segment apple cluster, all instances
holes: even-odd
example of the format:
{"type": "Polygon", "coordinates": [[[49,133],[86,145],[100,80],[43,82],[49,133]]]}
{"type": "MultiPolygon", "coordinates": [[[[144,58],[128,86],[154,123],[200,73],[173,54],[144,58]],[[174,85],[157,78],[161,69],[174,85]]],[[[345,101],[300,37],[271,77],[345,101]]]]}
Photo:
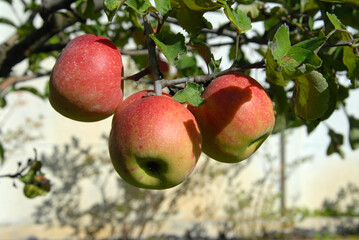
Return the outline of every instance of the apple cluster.
{"type": "Polygon", "coordinates": [[[123,87],[121,78],[123,74],[123,66],[120,52],[114,43],[102,36],[87,34],[74,38],[65,48],[55,63],[50,80],[49,100],[54,109],[64,116],[74,120],[89,122],[101,120],[113,115],[111,130],[109,140],[109,152],[112,163],[116,171],[126,182],[140,188],[159,189],[165,189],[173,187],[181,183],[192,173],[202,152],[219,162],[234,163],[242,161],[252,155],[272,132],[275,120],[272,102],[262,86],[254,79],[246,75],[237,73],[224,75],[213,80],[206,88],[202,94],[204,105],[194,106],[179,103],[173,99],[171,95],[164,93],[160,96],[156,96],[151,90],[139,91],[123,100],[123,87]]]}

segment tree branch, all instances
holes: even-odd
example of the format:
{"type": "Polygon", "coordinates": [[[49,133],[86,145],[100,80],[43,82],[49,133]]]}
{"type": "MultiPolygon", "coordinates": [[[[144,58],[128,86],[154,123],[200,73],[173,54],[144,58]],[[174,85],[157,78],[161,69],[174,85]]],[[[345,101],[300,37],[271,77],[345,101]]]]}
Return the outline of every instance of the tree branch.
{"type": "Polygon", "coordinates": [[[202,83],[208,82],[213,80],[218,77],[226,74],[244,71],[255,68],[264,68],[265,66],[264,60],[259,62],[255,63],[244,66],[240,68],[234,67],[230,67],[230,68],[220,72],[212,74],[206,75],[193,76],[182,78],[170,80],[161,80],[163,88],[172,86],[189,82],[202,83]]]}
{"type": "Polygon", "coordinates": [[[49,73],[40,73],[36,74],[20,76],[12,76],[5,79],[0,83],[0,96],[2,96],[4,91],[10,86],[11,86],[17,83],[26,81],[31,80],[44,76],[48,76],[51,74],[49,73]]]}
{"type": "Polygon", "coordinates": [[[2,47],[0,54],[0,77],[5,77],[9,75],[13,66],[25,59],[33,53],[49,39],[53,36],[67,27],[72,25],[80,20],[79,17],[68,11],[67,14],[61,13],[54,13],[44,24],[41,28],[34,31],[28,35],[21,41],[17,42],[12,46],[8,46],[2,47]]]}
{"type": "Polygon", "coordinates": [[[149,24],[146,19],[144,19],[145,31],[146,39],[148,48],[149,62],[149,67],[151,71],[152,77],[154,80],[155,95],[160,96],[162,95],[162,88],[161,81],[162,77],[160,72],[159,69],[157,57],[156,46],[154,42],[149,36],[152,32],[149,24]]]}

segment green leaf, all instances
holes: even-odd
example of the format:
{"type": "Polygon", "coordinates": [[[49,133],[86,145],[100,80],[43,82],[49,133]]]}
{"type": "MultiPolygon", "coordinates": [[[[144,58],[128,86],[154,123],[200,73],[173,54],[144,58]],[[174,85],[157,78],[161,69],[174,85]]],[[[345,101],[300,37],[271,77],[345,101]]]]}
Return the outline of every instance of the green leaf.
{"type": "Polygon", "coordinates": [[[306,120],[316,120],[321,118],[326,112],[329,106],[330,97],[329,86],[326,80],[321,73],[314,71],[307,74],[298,77],[295,81],[295,92],[294,96],[292,100],[293,105],[293,109],[296,115],[306,120]]]}
{"type": "Polygon", "coordinates": [[[353,116],[348,116],[349,122],[349,139],[350,145],[353,151],[359,148],[359,119],[357,119],[353,116]]]}
{"type": "Polygon", "coordinates": [[[185,37],[180,33],[175,34],[173,33],[167,32],[169,33],[156,33],[148,35],[154,40],[154,41],[157,46],[160,50],[166,57],[169,62],[173,65],[176,65],[179,55],[187,53],[187,49],[185,41],[185,37]]]}
{"type": "Polygon", "coordinates": [[[111,22],[113,18],[116,14],[117,12],[124,3],[127,0],[104,0],[104,10],[108,18],[108,21],[111,22]]]}
{"type": "Polygon", "coordinates": [[[221,6],[221,5],[211,0],[183,0],[183,1],[189,9],[196,11],[205,12],[210,11],[214,11],[220,8],[221,6]]]}
{"type": "Polygon", "coordinates": [[[127,0],[126,3],[126,5],[130,7],[139,14],[142,15],[148,14],[147,13],[149,8],[152,7],[151,2],[148,0],[127,0]]]}
{"type": "MultiPolygon", "coordinates": [[[[211,30],[212,26],[203,16],[205,12],[206,11],[200,10],[195,10],[197,9],[190,4],[189,4],[193,9],[192,9],[187,5],[185,0],[171,0],[171,6],[174,12],[174,15],[177,19],[180,26],[189,33],[194,35],[204,28],[209,28],[211,30]]],[[[201,9],[201,6],[197,8],[201,9]]]]}
{"type": "Polygon", "coordinates": [[[346,26],[343,24],[342,23],[337,17],[335,14],[333,14],[326,12],[328,13],[326,13],[329,19],[333,25],[334,25],[335,29],[346,29],[346,26]]]}
{"type": "Polygon", "coordinates": [[[244,33],[251,29],[252,27],[250,18],[247,15],[247,14],[239,9],[238,8],[236,12],[227,2],[227,1],[220,0],[224,7],[224,11],[227,17],[230,21],[236,28],[236,29],[239,34],[244,33]]]}
{"type": "Polygon", "coordinates": [[[343,135],[339,134],[335,132],[331,129],[330,128],[328,133],[330,137],[331,141],[327,149],[327,155],[330,155],[334,153],[338,153],[343,159],[345,157],[344,153],[341,148],[341,147],[343,144],[344,140],[343,135]]]}
{"type": "Polygon", "coordinates": [[[289,35],[289,29],[287,25],[283,24],[277,31],[272,42],[271,40],[265,57],[267,80],[281,86],[286,86],[287,81],[310,72],[318,68],[322,65],[322,60],[314,51],[326,41],[326,37],[319,37],[307,40],[291,46],[289,35]]]}
{"type": "Polygon", "coordinates": [[[356,88],[359,86],[359,58],[353,53],[354,49],[350,47],[344,47],[343,56],[343,62],[347,68],[348,69],[347,76],[351,81],[353,87],[356,88]]]}
{"type": "Polygon", "coordinates": [[[277,31],[274,37],[273,41],[269,42],[269,48],[271,49],[274,59],[278,61],[284,57],[290,48],[291,46],[291,44],[289,36],[289,27],[285,24],[283,24],[277,31]]]}
{"type": "Polygon", "coordinates": [[[172,9],[171,6],[170,0],[155,0],[155,4],[157,9],[161,14],[163,16],[167,15],[171,10],[172,9]]]}
{"type": "Polygon", "coordinates": [[[87,0],[86,2],[86,6],[82,12],[81,13],[81,17],[86,18],[92,19],[94,20],[100,17],[101,15],[101,13],[95,11],[95,5],[94,0],[87,0]]]}
{"type": "Polygon", "coordinates": [[[202,91],[203,93],[203,86],[200,84],[189,82],[188,82],[183,90],[178,91],[173,97],[175,100],[181,103],[188,103],[193,106],[198,106],[203,104],[204,103],[204,99],[201,96],[202,91]]]}
{"type": "Polygon", "coordinates": [[[286,86],[288,81],[286,80],[288,79],[284,79],[282,72],[283,69],[275,59],[270,48],[269,47],[265,56],[266,72],[266,76],[268,81],[280,86],[286,86]]]}
{"type": "Polygon", "coordinates": [[[0,143],[0,163],[3,164],[5,160],[5,150],[1,142],[0,143]]]}
{"type": "Polygon", "coordinates": [[[326,41],[326,37],[322,36],[323,37],[315,37],[298,43],[294,45],[294,46],[303,48],[309,50],[314,51],[323,45],[326,41]]]}
{"type": "Polygon", "coordinates": [[[198,39],[199,40],[193,39],[191,39],[190,46],[197,50],[200,55],[204,60],[207,63],[205,64],[209,64],[212,60],[213,58],[213,54],[212,54],[210,49],[208,45],[202,41],[198,39]]]}

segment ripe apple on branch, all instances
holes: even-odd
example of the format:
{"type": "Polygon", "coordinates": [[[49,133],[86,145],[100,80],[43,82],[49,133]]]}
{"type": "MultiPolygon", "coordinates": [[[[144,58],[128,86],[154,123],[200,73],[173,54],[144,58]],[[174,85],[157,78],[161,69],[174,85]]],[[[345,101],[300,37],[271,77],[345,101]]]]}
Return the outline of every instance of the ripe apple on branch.
{"type": "MultiPolygon", "coordinates": [[[[78,121],[97,121],[114,114],[109,142],[109,149],[112,162],[115,169],[124,180],[137,187],[156,189],[163,189],[173,187],[184,181],[192,172],[202,152],[202,133],[204,137],[204,150],[206,154],[222,162],[237,162],[248,157],[254,152],[270,133],[273,128],[274,120],[274,114],[272,105],[268,97],[256,81],[245,75],[224,75],[211,83],[203,94],[205,102],[202,106],[194,107],[189,105],[189,111],[185,106],[173,99],[171,95],[165,94],[158,96],[152,91],[142,91],[134,94],[122,101],[122,89],[121,85],[122,65],[121,56],[110,40],[100,36],[88,34],[77,37],[71,41],[61,54],[54,67],[50,82],[50,102],[55,109],[65,116],[78,121]],[[219,138],[215,135],[221,133],[221,128],[225,129],[228,124],[230,134],[236,135],[235,144],[241,151],[230,156],[220,152],[226,150],[214,147],[219,138]],[[255,144],[251,138],[257,138],[259,134],[264,134],[255,144]],[[218,115],[207,123],[208,115],[218,115]],[[221,81],[225,82],[219,87],[213,87],[221,81]],[[249,144],[253,145],[248,150],[244,150],[249,144]],[[239,77],[233,81],[233,76],[239,77]],[[223,122],[223,116],[228,116],[223,122]],[[255,123],[256,117],[260,123],[255,123]],[[245,137],[250,140],[244,142],[245,137]],[[250,131],[255,131],[253,136],[250,131]],[[210,112],[218,110],[221,112],[210,112]]],[[[165,70],[160,66],[159,70],[165,70]]]]}

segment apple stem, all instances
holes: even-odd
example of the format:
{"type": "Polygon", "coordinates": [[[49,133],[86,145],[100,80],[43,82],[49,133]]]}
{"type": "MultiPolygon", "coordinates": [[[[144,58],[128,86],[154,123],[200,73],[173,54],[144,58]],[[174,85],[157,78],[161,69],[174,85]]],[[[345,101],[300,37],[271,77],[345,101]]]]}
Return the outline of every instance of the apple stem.
{"type": "Polygon", "coordinates": [[[154,87],[155,93],[158,97],[162,95],[162,81],[161,83],[162,78],[161,74],[159,70],[157,55],[156,50],[156,45],[150,36],[149,38],[149,36],[152,32],[151,28],[146,17],[144,17],[144,23],[146,39],[147,44],[148,48],[149,62],[149,67],[151,71],[152,77],[154,80],[154,87]]]}

